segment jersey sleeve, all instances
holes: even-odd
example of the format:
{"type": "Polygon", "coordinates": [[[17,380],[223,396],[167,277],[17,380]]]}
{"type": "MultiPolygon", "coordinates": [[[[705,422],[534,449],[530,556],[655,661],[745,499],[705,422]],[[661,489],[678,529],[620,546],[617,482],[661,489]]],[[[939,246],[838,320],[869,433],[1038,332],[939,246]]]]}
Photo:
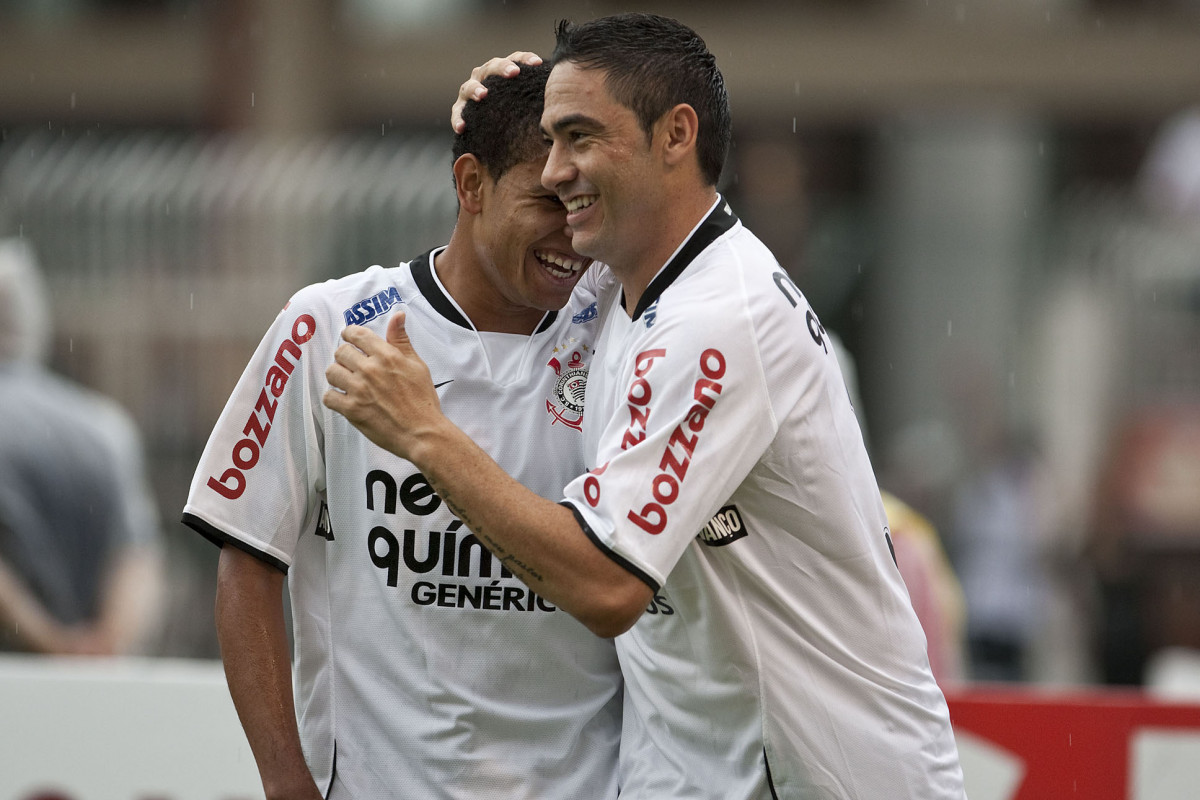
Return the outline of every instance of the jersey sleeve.
{"type": "Polygon", "coordinates": [[[591,538],[613,558],[657,590],[689,544],[737,488],[772,440],[776,426],[752,329],[744,314],[714,321],[711,314],[689,314],[685,312],[657,322],[626,354],[613,390],[621,392],[599,438],[595,468],[568,484],[564,496],[591,538]]]}
{"type": "Polygon", "coordinates": [[[183,521],[217,544],[231,543],[287,571],[300,536],[315,529],[320,521],[325,489],[322,396],[327,384],[324,377],[336,321],[321,312],[314,286],[298,293],[270,326],[237,384],[208,441],[191,484],[183,521]]]}

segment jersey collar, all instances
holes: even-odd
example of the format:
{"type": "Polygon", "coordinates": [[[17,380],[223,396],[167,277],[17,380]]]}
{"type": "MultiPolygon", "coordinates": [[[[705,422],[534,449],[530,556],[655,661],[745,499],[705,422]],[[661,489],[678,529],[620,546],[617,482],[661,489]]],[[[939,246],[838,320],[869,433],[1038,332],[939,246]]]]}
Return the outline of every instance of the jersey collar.
{"type": "MultiPolygon", "coordinates": [[[[723,196],[718,195],[716,203],[704,219],[676,251],[668,262],[651,281],[642,295],[632,315],[632,320],[636,321],[700,254],[719,237],[731,229],[739,220],[723,196]]],[[[622,304],[624,304],[624,292],[622,292],[622,304]]]]}
{"type": "MultiPolygon", "coordinates": [[[[435,253],[442,251],[444,246],[429,250],[411,261],[410,268],[415,282],[420,292],[437,312],[451,322],[469,330],[475,330],[474,326],[463,314],[458,307],[446,293],[434,275],[432,267],[435,253]]],[[[550,328],[559,313],[555,309],[545,315],[535,332],[540,333],[550,328]]]]}

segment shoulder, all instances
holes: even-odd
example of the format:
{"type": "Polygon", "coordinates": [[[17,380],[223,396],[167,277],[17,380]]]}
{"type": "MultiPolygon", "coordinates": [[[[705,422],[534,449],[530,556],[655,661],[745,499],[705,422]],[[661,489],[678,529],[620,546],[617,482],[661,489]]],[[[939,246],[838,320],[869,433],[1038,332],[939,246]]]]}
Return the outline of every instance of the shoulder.
{"type": "Polygon", "coordinates": [[[292,296],[284,311],[309,314],[317,319],[336,321],[343,325],[362,324],[388,311],[393,307],[408,300],[415,289],[411,288],[411,273],[406,263],[396,267],[386,268],[376,265],[360,272],[304,287],[292,296]]]}
{"type": "Polygon", "coordinates": [[[803,301],[799,291],[767,248],[751,233],[739,224],[707,247],[646,311],[648,325],[668,324],[688,331],[690,335],[725,337],[739,330],[752,330],[766,316],[784,314],[803,301]]]}
{"type": "Polygon", "coordinates": [[[90,441],[92,445],[101,447],[110,454],[134,452],[140,447],[140,432],[131,414],[116,400],[89,387],[47,370],[38,369],[30,371],[26,378],[30,400],[36,402],[39,416],[50,421],[61,431],[70,430],[76,439],[90,441]]]}

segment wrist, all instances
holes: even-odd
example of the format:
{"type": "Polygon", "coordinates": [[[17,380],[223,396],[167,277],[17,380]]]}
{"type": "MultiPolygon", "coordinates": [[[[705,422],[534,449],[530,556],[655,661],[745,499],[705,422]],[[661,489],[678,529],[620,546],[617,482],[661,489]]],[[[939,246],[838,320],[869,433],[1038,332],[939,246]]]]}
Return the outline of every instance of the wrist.
{"type": "Polygon", "coordinates": [[[434,477],[435,473],[444,471],[447,466],[460,459],[473,442],[451,421],[444,415],[440,415],[414,435],[409,444],[408,450],[409,460],[428,477],[434,477]]]}

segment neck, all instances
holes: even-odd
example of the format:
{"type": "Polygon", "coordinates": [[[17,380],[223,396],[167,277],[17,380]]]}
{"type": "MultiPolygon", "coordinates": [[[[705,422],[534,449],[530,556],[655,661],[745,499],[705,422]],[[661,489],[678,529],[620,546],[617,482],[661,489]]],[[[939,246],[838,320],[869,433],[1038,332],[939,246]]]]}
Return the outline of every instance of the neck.
{"type": "Polygon", "coordinates": [[[717,193],[714,187],[704,187],[703,191],[682,192],[680,197],[671,197],[662,214],[656,217],[653,240],[632,259],[624,265],[608,264],[623,286],[625,311],[630,317],[650,283],[692,231],[705,217],[716,201],[717,193]]]}
{"type": "Polygon", "coordinates": [[[474,247],[461,235],[457,226],[446,248],[436,258],[436,262],[431,265],[442,285],[467,316],[478,332],[512,333],[524,335],[532,334],[547,313],[540,309],[510,305],[495,293],[486,279],[474,247]]]}

